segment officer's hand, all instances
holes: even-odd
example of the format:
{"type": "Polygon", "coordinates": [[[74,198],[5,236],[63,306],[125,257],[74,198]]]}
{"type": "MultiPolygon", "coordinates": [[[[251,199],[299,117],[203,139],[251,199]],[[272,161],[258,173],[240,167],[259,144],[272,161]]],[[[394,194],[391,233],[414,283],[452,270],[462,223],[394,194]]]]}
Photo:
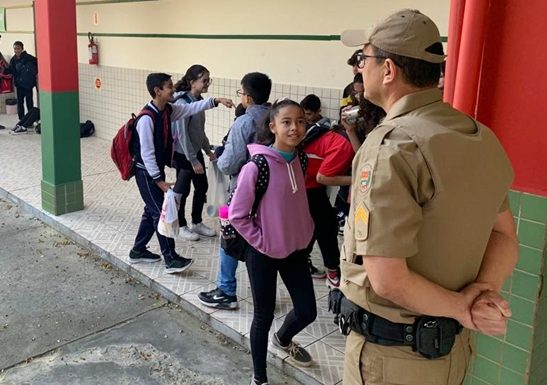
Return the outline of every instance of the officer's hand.
{"type": "Polygon", "coordinates": [[[509,304],[498,292],[492,290],[488,290],[481,293],[475,300],[471,308],[472,321],[480,332],[486,335],[492,336],[505,334],[507,330],[507,323],[512,314],[509,304]]]}
{"type": "Polygon", "coordinates": [[[491,289],[491,285],[482,283],[473,282],[460,291],[463,300],[462,309],[459,315],[455,317],[462,325],[464,327],[473,330],[478,330],[477,326],[474,324],[472,316],[471,311],[472,306],[476,298],[480,296],[482,292],[486,291],[491,289]]]}

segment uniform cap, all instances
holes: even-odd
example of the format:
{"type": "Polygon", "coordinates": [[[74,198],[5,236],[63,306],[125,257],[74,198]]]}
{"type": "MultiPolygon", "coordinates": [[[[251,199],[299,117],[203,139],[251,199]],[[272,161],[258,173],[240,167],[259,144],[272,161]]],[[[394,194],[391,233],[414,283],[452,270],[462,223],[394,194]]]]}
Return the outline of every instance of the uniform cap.
{"type": "Polygon", "coordinates": [[[439,31],[434,22],[428,17],[417,10],[405,9],[392,14],[374,26],[373,26],[369,34],[364,30],[347,30],[342,33],[341,38],[343,44],[350,47],[361,46],[365,44],[371,44],[378,48],[390,53],[412,58],[419,59],[432,63],[441,63],[445,60],[446,56],[429,52],[425,50],[436,43],[441,43],[441,39],[439,31]]]}

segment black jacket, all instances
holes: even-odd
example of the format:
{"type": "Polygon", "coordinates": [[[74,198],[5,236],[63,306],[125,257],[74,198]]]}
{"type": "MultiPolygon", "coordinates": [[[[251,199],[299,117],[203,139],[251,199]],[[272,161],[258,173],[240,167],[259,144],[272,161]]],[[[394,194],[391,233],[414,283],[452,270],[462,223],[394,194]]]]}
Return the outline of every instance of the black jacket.
{"type": "Polygon", "coordinates": [[[37,85],[37,59],[25,51],[23,51],[19,57],[13,55],[8,67],[4,71],[5,74],[12,74],[16,87],[19,87],[27,89],[31,89],[37,85]]]}

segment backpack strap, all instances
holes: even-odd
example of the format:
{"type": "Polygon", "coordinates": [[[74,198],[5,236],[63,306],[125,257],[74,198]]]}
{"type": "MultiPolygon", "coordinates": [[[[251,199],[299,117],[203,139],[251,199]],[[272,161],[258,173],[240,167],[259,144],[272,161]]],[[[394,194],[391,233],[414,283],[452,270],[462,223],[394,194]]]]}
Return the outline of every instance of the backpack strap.
{"type": "Polygon", "coordinates": [[[304,176],[306,175],[308,164],[308,155],[303,151],[299,148],[297,151],[300,162],[304,176]]]}
{"type": "Polygon", "coordinates": [[[188,104],[192,103],[193,102],[189,95],[187,94],[189,93],[185,93],[181,95],[180,98],[184,99],[188,104]]]}
{"type": "MultiPolygon", "coordinates": [[[[247,161],[252,162],[257,166],[258,170],[257,180],[255,188],[255,198],[249,217],[254,217],[256,214],[258,206],[267,189],[269,182],[269,178],[270,174],[269,167],[268,163],[265,157],[261,154],[256,154],[247,161]]],[[[235,189],[230,195],[227,203],[228,207],[231,203],[231,202],[235,189]]]]}
{"type": "Polygon", "coordinates": [[[269,182],[270,171],[268,163],[265,157],[261,154],[256,154],[251,157],[250,161],[254,163],[258,169],[258,173],[257,180],[255,188],[255,200],[251,212],[251,218],[256,214],[258,206],[267,189],[269,182]]]}

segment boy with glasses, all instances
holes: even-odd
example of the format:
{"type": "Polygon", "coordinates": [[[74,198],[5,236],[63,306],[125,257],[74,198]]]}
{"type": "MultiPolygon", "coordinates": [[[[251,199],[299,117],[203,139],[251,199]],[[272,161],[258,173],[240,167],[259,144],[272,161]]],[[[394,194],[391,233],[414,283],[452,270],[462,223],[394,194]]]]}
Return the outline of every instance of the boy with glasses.
{"type": "MultiPolygon", "coordinates": [[[[249,158],[247,148],[248,144],[256,142],[257,129],[263,122],[270,109],[267,103],[271,90],[272,83],[269,77],[263,73],[253,72],[245,75],[241,81],[241,89],[236,92],[241,99],[241,103],[245,109],[245,114],[237,118],[230,129],[222,154],[217,161],[217,166],[221,172],[231,177],[230,186],[230,194],[235,189],[239,172],[249,158]]],[[[214,290],[199,293],[198,298],[204,305],[215,308],[232,310],[238,308],[236,293],[236,287],[237,283],[235,275],[239,260],[227,254],[221,247],[219,250],[220,266],[217,278],[217,286],[214,290]]]]}

